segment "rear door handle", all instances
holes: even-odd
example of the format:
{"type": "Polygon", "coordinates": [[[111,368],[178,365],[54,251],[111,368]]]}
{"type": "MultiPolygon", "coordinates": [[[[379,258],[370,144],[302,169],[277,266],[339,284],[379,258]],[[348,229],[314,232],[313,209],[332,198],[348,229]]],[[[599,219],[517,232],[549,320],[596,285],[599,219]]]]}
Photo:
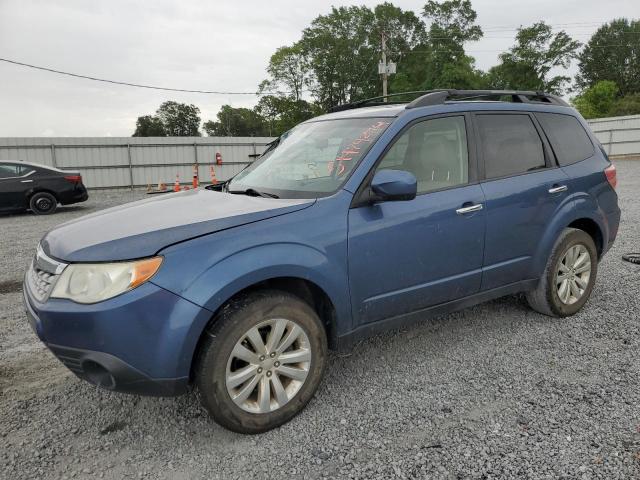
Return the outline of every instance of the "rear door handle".
{"type": "Polygon", "coordinates": [[[462,215],[470,213],[479,211],[483,209],[483,204],[476,204],[467,207],[463,207],[456,210],[456,214],[462,215]]]}
{"type": "Polygon", "coordinates": [[[34,181],[32,180],[22,180],[21,183],[31,183],[34,181]]]}
{"type": "Polygon", "coordinates": [[[550,194],[554,194],[564,192],[568,190],[568,187],[565,185],[561,185],[559,186],[555,186],[549,189],[548,191],[550,194]]]}

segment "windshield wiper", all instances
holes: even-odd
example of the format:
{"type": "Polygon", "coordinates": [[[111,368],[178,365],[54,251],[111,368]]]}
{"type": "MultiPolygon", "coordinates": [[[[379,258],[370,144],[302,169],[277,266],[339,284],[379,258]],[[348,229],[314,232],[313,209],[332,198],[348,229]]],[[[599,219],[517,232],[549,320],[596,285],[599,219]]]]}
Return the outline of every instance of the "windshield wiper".
{"type": "Polygon", "coordinates": [[[275,194],[265,192],[261,192],[253,188],[247,188],[249,189],[241,190],[228,190],[228,193],[233,194],[242,194],[250,196],[258,196],[266,198],[279,198],[279,196],[275,194]]]}

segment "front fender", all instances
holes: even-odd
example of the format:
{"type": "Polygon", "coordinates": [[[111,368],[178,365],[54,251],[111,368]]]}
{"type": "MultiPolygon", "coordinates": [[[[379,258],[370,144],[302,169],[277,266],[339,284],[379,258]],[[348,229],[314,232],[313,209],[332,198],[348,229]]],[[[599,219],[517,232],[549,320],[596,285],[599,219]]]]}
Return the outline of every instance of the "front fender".
{"type": "Polygon", "coordinates": [[[347,273],[342,266],[330,262],[324,252],[303,244],[289,243],[272,243],[252,247],[233,254],[212,265],[191,284],[182,294],[185,298],[214,312],[234,295],[240,291],[257,283],[274,278],[291,277],[303,279],[314,283],[327,294],[336,308],[337,314],[341,317],[341,305],[346,313],[348,309],[347,273]]]}

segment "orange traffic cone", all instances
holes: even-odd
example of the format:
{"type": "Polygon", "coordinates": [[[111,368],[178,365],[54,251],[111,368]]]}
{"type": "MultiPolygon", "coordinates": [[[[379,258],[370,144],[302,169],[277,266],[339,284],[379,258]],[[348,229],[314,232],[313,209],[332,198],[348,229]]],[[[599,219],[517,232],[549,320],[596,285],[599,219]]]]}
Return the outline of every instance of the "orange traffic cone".
{"type": "Polygon", "coordinates": [[[198,173],[198,166],[199,165],[195,164],[193,166],[193,180],[192,185],[193,189],[199,188],[198,187],[199,182],[198,173]]]}
{"type": "Polygon", "coordinates": [[[173,191],[175,192],[179,192],[181,190],[180,186],[179,177],[179,173],[178,175],[177,173],[173,191]]]}
{"type": "Polygon", "coordinates": [[[215,174],[215,170],[213,165],[210,165],[210,169],[211,183],[212,184],[214,185],[218,183],[218,181],[215,174]]]}

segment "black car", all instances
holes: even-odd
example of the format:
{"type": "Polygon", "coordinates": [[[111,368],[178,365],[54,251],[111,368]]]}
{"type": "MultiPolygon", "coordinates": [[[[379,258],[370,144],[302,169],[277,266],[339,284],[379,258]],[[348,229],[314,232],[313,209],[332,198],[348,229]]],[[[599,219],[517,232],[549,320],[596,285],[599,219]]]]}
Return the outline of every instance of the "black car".
{"type": "Polygon", "coordinates": [[[88,197],[87,190],[83,183],[80,173],[76,171],[66,171],[46,166],[17,161],[0,161],[0,213],[30,210],[35,214],[42,215],[54,213],[57,208],[58,204],[66,205],[86,201],[88,197]]]}

